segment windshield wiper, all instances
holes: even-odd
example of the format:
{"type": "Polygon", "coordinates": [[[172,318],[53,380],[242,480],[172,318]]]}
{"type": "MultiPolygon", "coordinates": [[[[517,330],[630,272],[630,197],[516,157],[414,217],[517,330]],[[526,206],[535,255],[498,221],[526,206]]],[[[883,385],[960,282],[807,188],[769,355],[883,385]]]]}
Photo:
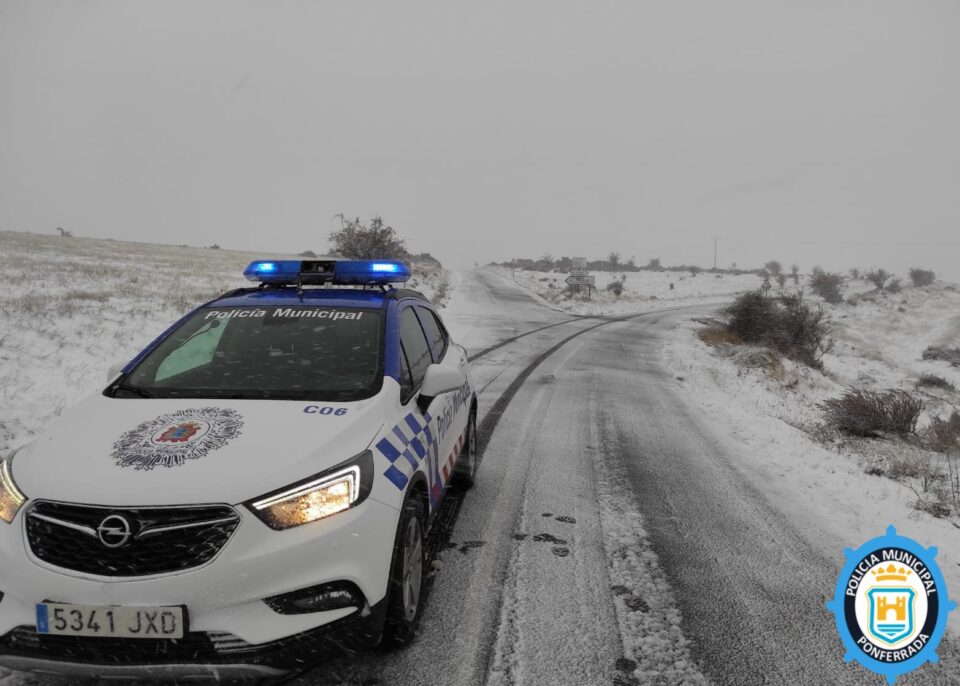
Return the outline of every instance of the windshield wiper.
{"type": "Polygon", "coordinates": [[[117,387],[117,391],[124,391],[142,398],[155,398],[156,396],[152,393],[144,389],[124,384],[119,384],[117,387]]]}

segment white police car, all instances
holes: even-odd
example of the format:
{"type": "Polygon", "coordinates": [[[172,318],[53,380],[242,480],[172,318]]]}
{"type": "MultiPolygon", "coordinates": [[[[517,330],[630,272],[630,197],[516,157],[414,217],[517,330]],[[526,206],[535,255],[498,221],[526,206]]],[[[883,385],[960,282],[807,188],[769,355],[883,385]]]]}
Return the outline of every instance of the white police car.
{"type": "Polygon", "coordinates": [[[307,666],[332,646],[345,649],[409,641],[418,625],[425,566],[425,534],[450,482],[471,486],[476,468],[476,397],[464,349],[453,343],[429,301],[414,291],[387,287],[410,277],[402,262],[318,261],[254,261],[244,274],[260,286],[229,292],[185,316],[112,377],[106,391],[85,400],[55,421],[43,435],[0,466],[0,665],[13,669],[118,677],[275,677],[307,666]]]}

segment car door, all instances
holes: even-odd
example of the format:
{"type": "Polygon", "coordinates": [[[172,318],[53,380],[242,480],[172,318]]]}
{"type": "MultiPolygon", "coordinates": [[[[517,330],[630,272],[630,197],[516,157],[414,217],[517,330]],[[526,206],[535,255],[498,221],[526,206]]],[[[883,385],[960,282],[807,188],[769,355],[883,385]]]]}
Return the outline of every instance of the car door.
{"type": "Polygon", "coordinates": [[[445,481],[440,460],[445,460],[450,442],[449,431],[445,431],[443,415],[446,400],[444,396],[431,399],[426,404],[419,398],[419,391],[428,367],[433,363],[433,352],[413,305],[403,307],[400,314],[401,372],[401,401],[407,412],[408,424],[423,440],[418,441],[425,455],[418,455],[428,481],[431,512],[439,503],[445,481]],[[417,431],[417,423],[422,427],[417,431]]]}
{"type": "MultiPolygon", "coordinates": [[[[444,484],[448,480],[465,441],[470,411],[471,387],[469,383],[461,391],[444,395],[439,409],[443,432],[439,471],[444,484]]],[[[436,313],[430,308],[424,305],[417,305],[416,310],[431,347],[435,363],[459,369],[469,379],[469,371],[466,353],[458,346],[453,345],[444,325],[436,313]]]]}

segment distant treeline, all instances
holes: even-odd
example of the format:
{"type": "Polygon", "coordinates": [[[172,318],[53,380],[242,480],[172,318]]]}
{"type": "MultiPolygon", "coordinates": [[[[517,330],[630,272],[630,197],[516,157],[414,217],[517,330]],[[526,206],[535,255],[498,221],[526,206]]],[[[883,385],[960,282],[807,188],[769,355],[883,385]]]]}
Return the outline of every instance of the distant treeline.
{"type": "MultiPolygon", "coordinates": [[[[762,275],[766,272],[763,268],[754,269],[739,269],[734,265],[729,268],[706,269],[696,265],[674,265],[662,266],[660,258],[652,258],[644,265],[638,265],[633,257],[624,261],[615,253],[611,253],[607,259],[593,260],[587,261],[586,268],[591,271],[607,271],[626,272],[649,271],[689,272],[694,274],[704,272],[728,274],[753,274],[762,275]]],[[[569,257],[562,257],[555,259],[548,254],[538,259],[518,258],[494,264],[509,268],[517,268],[533,271],[566,273],[573,269],[573,259],[569,257]]]]}

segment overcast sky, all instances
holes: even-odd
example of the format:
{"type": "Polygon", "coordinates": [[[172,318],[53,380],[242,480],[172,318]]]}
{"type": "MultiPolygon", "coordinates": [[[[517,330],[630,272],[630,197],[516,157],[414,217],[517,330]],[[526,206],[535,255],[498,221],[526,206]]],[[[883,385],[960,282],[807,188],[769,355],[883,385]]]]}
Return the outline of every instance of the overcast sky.
{"type": "Polygon", "coordinates": [[[416,252],[429,251],[452,267],[541,254],[599,257],[615,249],[625,257],[712,265],[714,235],[719,236],[720,265],[754,266],[771,259],[833,269],[877,265],[900,271],[922,264],[960,281],[960,3],[955,0],[700,0],[544,2],[172,1],[0,0],[0,229],[51,233],[60,225],[78,235],[271,251],[323,250],[336,214],[385,217],[416,252]]]}

